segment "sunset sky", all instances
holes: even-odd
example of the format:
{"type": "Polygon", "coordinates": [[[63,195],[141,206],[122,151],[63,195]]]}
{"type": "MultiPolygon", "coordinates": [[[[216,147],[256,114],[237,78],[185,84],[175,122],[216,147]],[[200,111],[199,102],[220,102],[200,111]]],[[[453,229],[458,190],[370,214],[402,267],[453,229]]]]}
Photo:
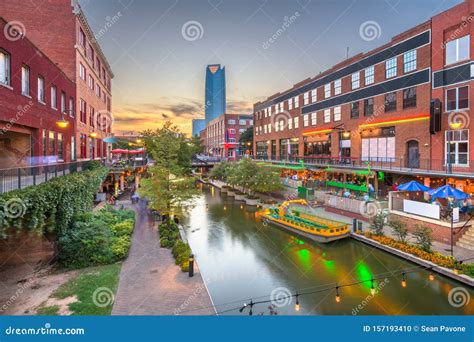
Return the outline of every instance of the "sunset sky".
{"type": "Polygon", "coordinates": [[[300,81],[313,76],[344,59],[349,46],[349,55],[367,51],[389,41],[391,37],[460,2],[460,0],[438,0],[435,5],[429,0],[258,0],[80,0],[81,5],[114,72],[113,89],[113,108],[116,132],[127,131],[139,132],[144,129],[158,127],[166,120],[171,120],[187,133],[191,133],[191,119],[203,117],[205,68],[207,64],[220,63],[226,67],[227,113],[251,113],[253,104],[300,81]],[[374,21],[380,29],[375,36],[363,39],[360,33],[361,24],[374,21]]]}

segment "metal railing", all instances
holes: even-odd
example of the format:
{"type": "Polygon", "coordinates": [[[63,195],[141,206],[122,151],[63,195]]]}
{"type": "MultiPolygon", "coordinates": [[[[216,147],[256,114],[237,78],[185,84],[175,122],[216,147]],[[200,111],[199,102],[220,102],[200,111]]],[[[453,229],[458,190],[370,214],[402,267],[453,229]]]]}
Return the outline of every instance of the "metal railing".
{"type": "Polygon", "coordinates": [[[48,164],[15,168],[0,169],[0,194],[19,189],[25,188],[29,186],[36,185],[46,182],[50,179],[84,170],[93,161],[87,160],[85,161],[80,161],[65,163],[48,164]]]}
{"type": "Polygon", "coordinates": [[[401,158],[374,158],[366,159],[347,157],[313,156],[298,156],[278,157],[258,156],[253,159],[271,162],[290,163],[298,163],[302,160],[305,165],[324,166],[335,166],[344,168],[350,168],[367,169],[369,163],[372,170],[391,171],[398,171],[408,173],[427,173],[449,175],[453,174],[470,175],[474,176],[474,160],[467,160],[467,162],[462,164],[453,164],[449,165],[445,160],[433,159],[417,159],[401,158]]]}

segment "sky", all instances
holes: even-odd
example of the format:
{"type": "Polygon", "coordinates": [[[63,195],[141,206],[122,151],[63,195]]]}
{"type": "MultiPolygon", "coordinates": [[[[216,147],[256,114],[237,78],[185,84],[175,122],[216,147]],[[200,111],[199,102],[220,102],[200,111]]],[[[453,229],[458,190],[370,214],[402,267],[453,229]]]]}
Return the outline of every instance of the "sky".
{"type": "Polygon", "coordinates": [[[302,80],[316,75],[350,56],[373,49],[389,41],[394,36],[461,2],[461,0],[80,0],[80,4],[115,75],[112,88],[114,127],[116,133],[131,132],[137,133],[145,129],[159,127],[167,120],[172,120],[184,133],[191,134],[192,120],[204,117],[205,65],[219,63],[226,67],[227,113],[252,113],[253,104],[279,92],[283,92],[302,80]]]}

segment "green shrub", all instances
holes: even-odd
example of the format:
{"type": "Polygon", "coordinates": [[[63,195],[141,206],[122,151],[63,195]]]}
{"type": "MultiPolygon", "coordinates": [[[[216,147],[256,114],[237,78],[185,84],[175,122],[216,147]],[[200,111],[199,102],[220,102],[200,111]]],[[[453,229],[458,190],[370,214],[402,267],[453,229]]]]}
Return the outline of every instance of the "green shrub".
{"type": "Polygon", "coordinates": [[[79,268],[91,266],[107,264],[122,260],[127,257],[131,243],[131,236],[134,225],[134,212],[130,210],[117,210],[106,208],[93,213],[84,213],[74,216],[75,221],[69,229],[65,229],[58,239],[59,249],[58,259],[63,266],[69,268],[79,268]],[[122,218],[128,218],[122,222],[122,218]]]}
{"type": "Polygon", "coordinates": [[[128,255],[131,243],[131,239],[129,235],[121,235],[123,236],[118,236],[113,238],[111,247],[114,261],[119,261],[125,259],[128,255]]]}
{"type": "Polygon", "coordinates": [[[393,234],[397,237],[398,241],[405,243],[408,234],[408,230],[405,223],[404,222],[400,220],[393,219],[389,221],[389,225],[392,229],[393,234]]]}
{"type": "Polygon", "coordinates": [[[421,225],[416,225],[413,234],[414,238],[415,236],[416,243],[421,249],[427,252],[431,252],[432,240],[432,230],[429,228],[425,226],[421,225]]]}

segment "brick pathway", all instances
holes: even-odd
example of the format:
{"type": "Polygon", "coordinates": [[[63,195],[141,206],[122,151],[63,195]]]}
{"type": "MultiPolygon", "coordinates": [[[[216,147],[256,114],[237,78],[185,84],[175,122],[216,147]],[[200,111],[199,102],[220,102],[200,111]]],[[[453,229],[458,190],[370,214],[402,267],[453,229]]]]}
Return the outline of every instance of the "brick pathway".
{"type": "Polygon", "coordinates": [[[209,315],[216,314],[200,273],[196,266],[194,277],[189,278],[187,273],[183,273],[175,263],[174,259],[169,249],[160,248],[157,230],[145,209],[144,205],[142,203],[131,206],[136,212],[136,224],[132,239],[132,243],[129,256],[122,266],[119,283],[112,315],[209,315]]]}

